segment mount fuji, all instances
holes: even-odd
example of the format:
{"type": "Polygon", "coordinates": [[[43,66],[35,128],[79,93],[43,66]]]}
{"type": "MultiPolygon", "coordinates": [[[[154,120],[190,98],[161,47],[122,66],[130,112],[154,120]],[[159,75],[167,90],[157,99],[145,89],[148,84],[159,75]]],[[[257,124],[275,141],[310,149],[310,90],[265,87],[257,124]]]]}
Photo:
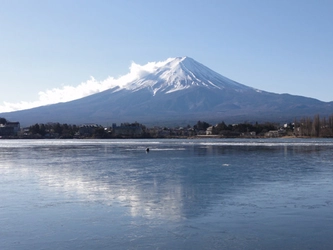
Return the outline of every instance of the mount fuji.
{"type": "Polygon", "coordinates": [[[228,79],[189,57],[170,58],[149,71],[141,71],[139,77],[124,84],[114,86],[107,90],[83,98],[68,102],[55,104],[24,110],[0,114],[0,116],[12,121],[20,121],[24,126],[40,123],[55,122],[77,124],[90,123],[107,124],[123,122],[131,122],[135,121],[149,125],[182,125],[193,124],[199,120],[203,120],[211,123],[224,121],[229,122],[259,121],[290,122],[297,118],[318,114],[325,116],[331,115],[333,111],[333,102],[324,102],[311,98],[286,94],[277,94],[255,89],[228,79]]]}

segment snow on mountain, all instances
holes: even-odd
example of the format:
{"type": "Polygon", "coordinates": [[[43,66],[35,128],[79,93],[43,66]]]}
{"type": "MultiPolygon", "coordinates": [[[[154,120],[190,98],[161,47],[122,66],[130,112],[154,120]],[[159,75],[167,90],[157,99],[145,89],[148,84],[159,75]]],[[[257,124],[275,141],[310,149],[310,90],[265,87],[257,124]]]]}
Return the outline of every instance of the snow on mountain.
{"type": "Polygon", "coordinates": [[[201,64],[189,57],[179,57],[175,58],[171,58],[161,63],[159,67],[155,68],[154,71],[148,73],[142,76],[141,78],[128,83],[121,87],[117,88],[117,91],[124,89],[136,91],[147,88],[155,95],[158,93],[163,93],[167,94],[196,86],[200,86],[212,89],[233,89],[238,91],[242,91],[252,89],[252,88],[246,86],[231,80],[213,71],[207,67],[201,64]]]}

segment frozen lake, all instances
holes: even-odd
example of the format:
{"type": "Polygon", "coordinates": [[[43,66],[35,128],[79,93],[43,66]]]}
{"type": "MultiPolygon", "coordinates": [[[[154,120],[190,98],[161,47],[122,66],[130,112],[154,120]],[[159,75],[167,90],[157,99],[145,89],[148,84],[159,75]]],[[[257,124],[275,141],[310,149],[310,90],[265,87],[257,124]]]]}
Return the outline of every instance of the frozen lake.
{"type": "Polygon", "coordinates": [[[333,249],[333,140],[324,139],[226,140],[215,139],[203,140],[0,140],[0,249],[333,249]],[[145,147],[150,147],[150,152],[146,154],[145,147]]]}

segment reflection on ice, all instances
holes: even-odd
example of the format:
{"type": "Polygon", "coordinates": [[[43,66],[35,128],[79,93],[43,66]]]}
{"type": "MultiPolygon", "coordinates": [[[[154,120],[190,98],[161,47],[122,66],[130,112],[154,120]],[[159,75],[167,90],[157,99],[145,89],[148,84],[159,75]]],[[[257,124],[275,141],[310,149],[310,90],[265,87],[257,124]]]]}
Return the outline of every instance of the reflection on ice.
{"type": "MultiPolygon", "coordinates": [[[[21,168],[16,168],[17,166],[9,164],[2,167],[2,174],[7,175],[11,173],[22,178],[26,178],[33,173],[35,179],[44,190],[61,195],[65,200],[70,199],[74,202],[99,203],[110,206],[123,206],[129,209],[131,216],[144,216],[152,219],[156,218],[172,220],[180,219],[181,215],[181,186],[178,180],[173,180],[170,186],[166,185],[160,186],[160,182],[156,177],[152,179],[145,177],[142,179],[135,179],[136,175],[135,170],[118,169],[112,168],[112,171],[101,172],[97,176],[95,171],[100,171],[94,164],[87,166],[82,169],[82,165],[76,169],[71,166],[67,167],[64,160],[57,161],[65,163],[54,166],[54,161],[52,164],[46,163],[43,159],[41,167],[29,169],[25,167],[21,168]],[[123,179],[124,175],[128,176],[123,179]]],[[[45,204],[39,204],[47,206],[47,202],[54,202],[46,199],[45,204]]]]}

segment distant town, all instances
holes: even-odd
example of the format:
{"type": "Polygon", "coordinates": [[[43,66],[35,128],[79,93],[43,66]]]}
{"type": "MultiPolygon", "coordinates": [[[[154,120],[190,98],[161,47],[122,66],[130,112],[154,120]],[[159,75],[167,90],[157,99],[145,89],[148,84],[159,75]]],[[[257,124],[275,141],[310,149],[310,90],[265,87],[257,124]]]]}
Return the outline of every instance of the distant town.
{"type": "Polygon", "coordinates": [[[106,127],[96,124],[90,124],[76,125],[55,123],[39,124],[35,124],[28,127],[21,128],[18,121],[9,121],[4,118],[0,118],[0,139],[101,139],[124,138],[262,138],[285,137],[333,137],[333,115],[327,118],[320,118],[318,114],[311,118],[304,118],[294,122],[284,124],[268,123],[256,123],[252,124],[247,122],[236,124],[226,124],[223,122],[213,125],[203,121],[199,121],[193,126],[189,125],[182,127],[160,127],[156,126],[148,128],[144,125],[137,122],[131,123],[122,123],[118,125],[114,123],[111,127],[106,127]]]}

